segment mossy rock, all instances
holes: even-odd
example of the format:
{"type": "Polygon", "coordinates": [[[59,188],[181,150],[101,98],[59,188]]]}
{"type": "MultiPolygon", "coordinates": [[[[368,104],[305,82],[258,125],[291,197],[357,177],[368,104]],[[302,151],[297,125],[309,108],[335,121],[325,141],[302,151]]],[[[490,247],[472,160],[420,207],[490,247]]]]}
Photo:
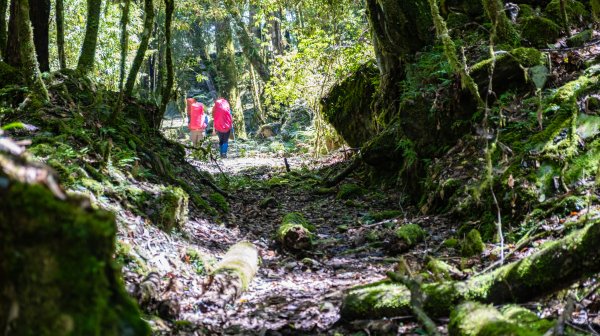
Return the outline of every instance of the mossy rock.
{"type": "MultiPolygon", "coordinates": [[[[590,12],[586,9],[584,4],[578,1],[574,0],[565,0],[565,7],[568,19],[570,25],[576,24],[589,21],[590,16],[590,12]]],[[[560,0],[552,0],[546,7],[544,13],[547,17],[558,23],[562,21],[562,17],[560,7],[560,0]]]]}
{"type": "Polygon", "coordinates": [[[459,244],[459,240],[455,238],[449,238],[443,241],[445,242],[442,243],[444,247],[449,248],[456,248],[459,244]]]}
{"type": "Polygon", "coordinates": [[[180,229],[187,222],[188,218],[189,195],[179,187],[168,186],[161,189],[161,191],[153,201],[150,208],[156,210],[151,214],[151,218],[157,226],[166,232],[170,232],[174,228],[180,229]]]}
{"type": "Polygon", "coordinates": [[[591,29],[587,29],[580,32],[567,39],[566,42],[568,47],[582,47],[583,45],[591,40],[593,35],[593,31],[591,29]]]}
{"type": "Polygon", "coordinates": [[[387,251],[392,254],[397,254],[405,252],[416,245],[424,240],[426,233],[420,226],[416,224],[411,223],[402,225],[395,230],[389,242],[385,246],[387,251]]]}
{"type": "Polygon", "coordinates": [[[70,198],[62,201],[44,186],[25,184],[5,177],[0,166],[0,200],[0,275],[0,317],[14,316],[14,319],[0,318],[0,330],[8,331],[12,335],[150,335],[150,329],[140,317],[140,312],[126,292],[118,269],[114,261],[116,226],[113,214],[84,207],[81,199],[70,198]]]}
{"type": "Polygon", "coordinates": [[[485,245],[482,240],[481,235],[477,229],[472,229],[465,237],[461,242],[461,254],[465,257],[470,257],[481,254],[485,250],[485,245]]]}
{"type": "Polygon", "coordinates": [[[475,336],[479,335],[500,336],[508,335],[519,336],[531,336],[544,334],[521,326],[509,320],[505,317],[494,307],[475,302],[465,302],[457,307],[451,314],[449,326],[449,334],[459,336],[475,336]]]}
{"type": "Polygon", "coordinates": [[[345,184],[341,185],[338,192],[336,196],[337,199],[345,200],[358,197],[364,194],[366,191],[365,189],[355,184],[352,184],[348,183],[350,184],[345,184]]]}
{"type": "Polygon", "coordinates": [[[272,208],[277,207],[279,203],[278,202],[273,196],[269,196],[264,198],[259,202],[259,206],[264,209],[268,208],[272,208]]]}
{"type": "Polygon", "coordinates": [[[227,200],[222,194],[216,192],[209,194],[209,199],[212,205],[213,203],[214,207],[220,210],[225,213],[228,213],[230,209],[229,204],[227,200]]]}
{"type": "Polygon", "coordinates": [[[520,22],[521,21],[527,18],[531,17],[535,15],[535,11],[531,5],[525,4],[519,4],[519,13],[517,18],[520,22]]]}
{"type": "Polygon", "coordinates": [[[549,19],[537,16],[533,16],[524,20],[522,26],[522,30],[521,34],[522,38],[527,40],[533,47],[544,48],[549,44],[556,42],[556,41],[560,35],[560,27],[553,21],[549,19]]]}
{"type": "MultiPolygon", "coordinates": [[[[510,89],[525,90],[531,90],[532,84],[528,82],[527,72],[523,68],[529,68],[543,64],[544,60],[543,54],[538,50],[531,48],[516,48],[507,53],[499,54],[495,59],[492,87],[497,96],[510,89]]],[[[489,83],[489,72],[491,65],[494,60],[490,58],[473,65],[471,69],[471,75],[477,84],[482,97],[486,94],[489,83]]]]}

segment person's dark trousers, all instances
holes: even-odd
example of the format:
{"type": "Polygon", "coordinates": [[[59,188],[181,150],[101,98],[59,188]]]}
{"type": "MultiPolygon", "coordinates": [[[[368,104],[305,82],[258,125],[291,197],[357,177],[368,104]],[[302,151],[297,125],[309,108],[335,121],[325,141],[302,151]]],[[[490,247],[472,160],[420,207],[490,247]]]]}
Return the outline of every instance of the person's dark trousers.
{"type": "Polygon", "coordinates": [[[226,132],[217,132],[219,140],[220,153],[222,157],[226,157],[228,148],[228,142],[231,130],[226,132]]]}

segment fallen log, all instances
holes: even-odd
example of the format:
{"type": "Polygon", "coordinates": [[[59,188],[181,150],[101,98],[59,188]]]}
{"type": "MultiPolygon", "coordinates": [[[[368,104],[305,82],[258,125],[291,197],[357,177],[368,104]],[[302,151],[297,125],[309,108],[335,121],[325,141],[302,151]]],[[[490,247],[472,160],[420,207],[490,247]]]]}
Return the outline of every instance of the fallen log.
{"type": "Polygon", "coordinates": [[[309,223],[303,216],[303,215],[297,212],[293,212],[285,215],[277,231],[276,236],[277,240],[283,248],[293,252],[302,251],[308,249],[312,244],[314,226],[309,223]]]}
{"type": "Polygon", "coordinates": [[[206,311],[213,307],[223,307],[228,304],[235,302],[248,287],[258,270],[258,265],[259,257],[257,248],[251,242],[239,242],[231,247],[220,262],[215,267],[208,279],[203,297],[200,303],[201,310],[206,311]]]}
{"type": "MultiPolygon", "coordinates": [[[[506,265],[491,272],[479,275],[464,281],[448,281],[423,284],[421,288],[425,296],[423,304],[424,310],[432,316],[448,316],[454,307],[464,301],[475,301],[498,304],[509,302],[525,302],[554,292],[567,287],[575,282],[600,272],[600,251],[597,247],[597,243],[600,239],[600,219],[595,219],[584,228],[574,232],[561,239],[548,244],[545,248],[528,257],[506,265]]],[[[389,317],[410,314],[410,292],[405,286],[387,281],[350,289],[345,298],[341,310],[341,317],[347,320],[367,318],[389,317]]]]}

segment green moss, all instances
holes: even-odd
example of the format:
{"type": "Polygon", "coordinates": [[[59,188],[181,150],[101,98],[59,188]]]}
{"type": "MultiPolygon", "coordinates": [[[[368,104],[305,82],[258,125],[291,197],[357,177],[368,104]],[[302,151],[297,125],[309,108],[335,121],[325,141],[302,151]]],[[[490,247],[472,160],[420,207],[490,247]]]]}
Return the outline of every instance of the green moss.
{"type": "Polygon", "coordinates": [[[151,217],[155,224],[168,233],[174,228],[181,228],[187,221],[189,198],[188,194],[179,187],[168,186],[161,189],[160,193],[154,201],[152,208],[156,210],[151,217]]]}
{"type": "MultiPolygon", "coordinates": [[[[10,333],[17,335],[121,335],[126,334],[149,335],[150,331],[147,325],[142,321],[138,310],[125,291],[118,269],[112,261],[115,245],[116,225],[112,214],[80,207],[81,202],[76,200],[69,202],[61,201],[43,186],[12,182],[9,186],[0,187],[0,248],[0,274],[0,288],[13,297],[12,304],[18,302],[19,312],[12,324],[10,333]]],[[[0,315],[8,317],[8,312],[1,307],[11,307],[11,302],[5,295],[0,301],[0,315]]]]}
{"type": "Polygon", "coordinates": [[[343,319],[376,319],[384,317],[399,316],[411,312],[410,305],[410,293],[405,286],[387,281],[382,281],[364,286],[360,286],[350,289],[344,299],[341,309],[340,314],[343,319]]]}
{"type": "Polygon", "coordinates": [[[478,255],[484,251],[485,245],[482,240],[481,236],[478,230],[472,229],[465,237],[461,242],[461,254],[465,257],[469,257],[473,256],[478,255]]]}
{"type": "Polygon", "coordinates": [[[407,224],[403,225],[396,229],[394,233],[397,238],[405,242],[408,246],[412,246],[424,240],[426,233],[419,225],[410,223],[412,224],[407,224]]]}
{"type": "Polygon", "coordinates": [[[523,67],[531,67],[543,64],[544,60],[543,54],[539,50],[532,48],[528,48],[523,47],[519,48],[515,48],[508,53],[515,58],[523,67]]]}
{"type": "Polygon", "coordinates": [[[104,191],[104,186],[99,182],[95,180],[87,178],[81,178],[80,180],[79,178],[79,183],[85,188],[91,192],[96,196],[97,196],[101,195],[104,191]]]}
{"type": "Polygon", "coordinates": [[[332,194],[336,193],[336,188],[334,187],[320,187],[315,190],[315,193],[322,195],[332,194]]]}
{"type": "Polygon", "coordinates": [[[369,212],[368,216],[369,216],[373,221],[378,222],[385,220],[399,217],[403,215],[403,212],[399,210],[383,210],[385,211],[373,212],[369,212]]]}
{"type": "Polygon", "coordinates": [[[587,29],[580,32],[567,39],[567,46],[570,47],[580,47],[591,40],[592,38],[593,32],[591,29],[587,29]]]}
{"type": "Polygon", "coordinates": [[[457,307],[452,313],[450,317],[449,330],[450,334],[464,336],[502,336],[506,335],[521,336],[528,336],[541,335],[536,331],[530,330],[513,323],[507,319],[494,307],[475,302],[465,302],[457,307]]]}
{"type": "Polygon", "coordinates": [[[448,248],[456,248],[459,244],[459,240],[455,238],[449,238],[445,240],[444,239],[443,246],[444,246],[448,248]]]}
{"type": "MultiPolygon", "coordinates": [[[[565,7],[567,14],[568,20],[570,24],[581,22],[580,18],[589,19],[590,13],[586,9],[584,4],[578,1],[572,0],[565,0],[565,7]]],[[[560,8],[560,0],[553,0],[546,6],[544,14],[555,22],[561,22],[563,21],[560,8]]]]}
{"type": "Polygon", "coordinates": [[[521,327],[526,328],[539,334],[540,335],[544,334],[553,327],[555,323],[549,320],[541,319],[533,312],[528,309],[521,307],[517,305],[506,305],[500,310],[503,316],[510,321],[521,327]]]}
{"type": "Polygon", "coordinates": [[[219,209],[225,213],[228,213],[230,209],[229,204],[226,199],[222,194],[216,192],[209,194],[209,199],[212,204],[218,209],[219,209]]]}
{"type": "Polygon", "coordinates": [[[365,189],[355,184],[345,184],[341,185],[339,190],[336,196],[337,199],[341,199],[344,200],[358,197],[362,195],[366,192],[365,189]]]}
{"type": "Polygon", "coordinates": [[[526,4],[519,4],[520,12],[519,10],[518,19],[521,20],[522,20],[535,15],[535,11],[534,10],[530,5],[526,4]]]}
{"type": "Polygon", "coordinates": [[[279,204],[277,200],[272,196],[269,196],[264,198],[259,202],[259,206],[262,208],[271,208],[275,207],[279,204]]]}
{"type": "Polygon", "coordinates": [[[230,247],[228,251],[220,262],[215,267],[211,274],[228,273],[237,276],[241,281],[243,290],[247,289],[249,284],[252,280],[258,269],[258,250],[251,242],[241,242],[230,247]]]}
{"type": "Polygon", "coordinates": [[[583,179],[593,177],[600,168],[600,139],[598,139],[587,146],[591,148],[584,153],[575,157],[570,161],[564,174],[564,181],[568,186],[576,183],[583,179]]]}
{"type": "Polygon", "coordinates": [[[538,16],[534,16],[523,20],[521,37],[530,42],[534,47],[545,48],[548,44],[553,43],[557,40],[560,34],[560,28],[554,21],[538,16]]]}

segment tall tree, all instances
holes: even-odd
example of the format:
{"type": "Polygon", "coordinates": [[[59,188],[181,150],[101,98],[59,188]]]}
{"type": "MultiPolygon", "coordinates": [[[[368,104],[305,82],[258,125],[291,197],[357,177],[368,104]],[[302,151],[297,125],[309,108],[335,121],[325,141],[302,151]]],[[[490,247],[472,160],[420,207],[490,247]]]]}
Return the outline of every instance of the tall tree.
{"type": "Polygon", "coordinates": [[[268,67],[263,61],[260,55],[259,50],[242,19],[238,6],[234,0],[225,0],[225,3],[234,20],[238,39],[242,48],[244,55],[252,65],[263,81],[266,82],[270,80],[270,73],[268,67]]]}
{"type": "Polygon", "coordinates": [[[165,36],[166,48],[165,52],[166,70],[166,75],[165,84],[162,90],[161,108],[160,109],[161,115],[164,115],[167,106],[170,100],[173,89],[174,79],[174,75],[172,51],[172,23],[174,8],[174,0],[165,0],[165,36]]]}
{"type": "Polygon", "coordinates": [[[217,14],[216,30],[217,68],[219,76],[219,91],[220,95],[227,99],[231,105],[234,123],[235,135],[241,138],[246,138],[245,122],[239,93],[237,85],[238,83],[238,74],[235,56],[235,52],[232,35],[231,18],[223,13],[217,14]]]}
{"type": "Polygon", "coordinates": [[[66,69],[67,65],[66,64],[65,43],[64,38],[64,0],[56,0],[55,10],[56,26],[56,37],[57,51],[60,69],[66,69]]]}
{"type": "Polygon", "coordinates": [[[20,69],[25,76],[28,84],[32,90],[32,93],[36,94],[44,101],[48,101],[48,92],[41,78],[35,52],[32,29],[29,14],[29,0],[12,0],[10,7],[10,14],[7,45],[5,53],[6,57],[5,60],[8,64],[20,69]]]}
{"type": "Polygon", "coordinates": [[[122,14],[120,23],[121,27],[121,36],[120,41],[121,45],[120,64],[120,72],[119,87],[119,91],[122,91],[124,85],[126,66],[126,62],[128,47],[128,39],[129,37],[127,27],[129,19],[130,5],[130,0],[124,0],[124,2],[122,5],[122,14]]]}
{"type": "Polygon", "coordinates": [[[6,14],[8,6],[8,0],[0,0],[0,52],[0,56],[4,58],[5,57],[4,52],[6,47],[7,37],[7,29],[6,14]]]}
{"type": "Polygon", "coordinates": [[[100,22],[101,6],[102,0],[87,0],[87,13],[86,30],[80,56],[78,61],[77,70],[85,74],[87,74],[91,72],[94,66],[95,53],[96,53],[97,40],[100,22]]]}
{"type": "Polygon", "coordinates": [[[140,44],[137,51],[129,72],[125,86],[125,94],[130,95],[132,94],[137,76],[138,73],[142,65],[144,58],[150,39],[154,22],[154,8],[152,0],[145,0],[145,5],[144,12],[145,10],[144,26],[141,38],[140,44]]]}
{"type": "Polygon", "coordinates": [[[51,7],[50,0],[30,0],[30,4],[29,13],[33,28],[33,34],[34,42],[38,63],[39,63],[40,71],[47,72],[50,70],[49,61],[49,27],[50,9],[51,7]]]}

